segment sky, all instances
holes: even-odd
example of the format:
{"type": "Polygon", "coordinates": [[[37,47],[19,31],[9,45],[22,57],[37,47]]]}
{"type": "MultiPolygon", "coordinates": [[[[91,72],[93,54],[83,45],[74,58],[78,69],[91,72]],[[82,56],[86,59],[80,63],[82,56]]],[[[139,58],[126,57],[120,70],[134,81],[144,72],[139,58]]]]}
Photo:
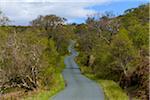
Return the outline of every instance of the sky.
{"type": "Polygon", "coordinates": [[[54,14],[58,16],[67,18],[67,23],[84,23],[88,15],[91,15],[97,13],[103,14],[104,12],[109,11],[113,12],[116,16],[119,15],[123,14],[124,11],[130,8],[134,8],[139,6],[141,4],[147,3],[150,1],[148,0],[0,0],[0,11],[1,11],[12,21],[11,24],[14,25],[29,25],[29,22],[36,18],[38,17],[36,16],[43,15],[54,14]]]}

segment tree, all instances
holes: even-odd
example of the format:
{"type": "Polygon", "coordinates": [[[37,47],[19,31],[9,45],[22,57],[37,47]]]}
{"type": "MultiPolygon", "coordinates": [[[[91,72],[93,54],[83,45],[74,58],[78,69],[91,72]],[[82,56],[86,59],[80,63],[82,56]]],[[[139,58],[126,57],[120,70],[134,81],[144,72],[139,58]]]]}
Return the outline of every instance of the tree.
{"type": "Polygon", "coordinates": [[[120,24],[120,20],[119,20],[113,17],[115,16],[110,12],[108,12],[104,13],[101,17],[99,14],[96,14],[92,16],[88,17],[88,20],[87,18],[86,22],[90,29],[96,31],[97,34],[96,34],[99,38],[103,40],[109,45],[111,41],[111,37],[116,34],[119,30],[120,24]]]}
{"type": "Polygon", "coordinates": [[[108,13],[102,16],[98,15],[89,16],[86,21],[86,25],[85,23],[86,28],[76,27],[79,29],[76,29],[79,34],[80,32],[79,38],[79,42],[80,44],[78,49],[80,50],[80,55],[78,58],[80,63],[83,67],[81,67],[82,71],[83,72],[91,74],[91,73],[95,75],[97,78],[110,79],[115,81],[118,82],[121,87],[124,88],[134,87],[135,89],[126,92],[130,92],[134,93],[130,95],[135,95],[135,92],[139,94],[137,95],[136,93],[136,96],[141,98],[145,100],[148,100],[149,97],[147,93],[148,89],[148,67],[149,49],[148,38],[149,31],[148,33],[149,27],[149,13],[147,13],[149,10],[149,4],[145,4],[140,6],[138,8],[134,8],[127,10],[126,10],[124,14],[117,17],[112,16],[110,13],[108,13]],[[90,55],[94,55],[95,60],[91,67],[85,67],[84,66],[88,66],[90,65],[86,62],[90,62],[90,55]]]}
{"type": "Polygon", "coordinates": [[[40,15],[39,17],[34,20],[30,22],[32,26],[34,26],[42,28],[46,31],[47,31],[48,37],[50,38],[52,34],[51,33],[52,31],[58,27],[58,26],[63,25],[66,20],[65,18],[62,18],[55,15],[48,15],[44,16],[40,15]]]}
{"type": "Polygon", "coordinates": [[[15,31],[14,33],[9,35],[8,40],[5,47],[3,47],[2,54],[2,60],[1,58],[2,65],[2,69],[1,67],[2,72],[1,75],[3,75],[2,88],[1,92],[6,89],[8,88],[15,87],[20,87],[24,88],[28,90],[32,90],[38,87],[37,81],[38,77],[38,73],[40,65],[40,56],[42,52],[41,50],[42,50],[38,45],[34,44],[35,45],[29,44],[27,44],[27,41],[23,41],[27,39],[23,38],[23,40],[15,31]],[[25,49],[22,49],[23,48],[25,49]]]}
{"type": "Polygon", "coordinates": [[[111,44],[111,48],[110,50],[112,51],[110,51],[115,61],[114,63],[116,63],[120,68],[123,72],[126,77],[128,76],[128,72],[127,74],[128,68],[129,66],[128,65],[135,57],[135,53],[136,53],[135,49],[134,49],[132,41],[129,39],[127,31],[125,29],[121,29],[119,33],[115,36],[114,36],[111,44]]]}
{"type": "Polygon", "coordinates": [[[67,49],[69,41],[69,40],[74,38],[75,37],[74,32],[74,26],[70,26],[68,25],[66,26],[67,25],[59,27],[55,30],[53,30],[53,38],[56,44],[56,48],[59,53],[62,54],[62,55],[67,53],[67,49]]]}

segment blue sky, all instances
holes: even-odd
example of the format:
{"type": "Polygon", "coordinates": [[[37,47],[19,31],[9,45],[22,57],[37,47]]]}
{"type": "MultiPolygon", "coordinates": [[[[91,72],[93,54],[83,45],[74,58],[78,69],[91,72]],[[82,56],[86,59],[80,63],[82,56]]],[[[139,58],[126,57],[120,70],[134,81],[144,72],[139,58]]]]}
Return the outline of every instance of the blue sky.
{"type": "Polygon", "coordinates": [[[7,16],[12,20],[12,24],[17,25],[28,25],[30,21],[34,19],[39,15],[55,14],[61,17],[64,17],[68,19],[68,23],[74,23],[72,22],[80,23],[84,22],[87,17],[87,15],[91,15],[96,13],[100,13],[101,14],[107,11],[111,11],[116,15],[124,14],[123,13],[124,11],[130,8],[134,8],[139,6],[140,4],[147,3],[150,1],[148,0],[38,0],[0,0],[0,10],[7,16]]]}

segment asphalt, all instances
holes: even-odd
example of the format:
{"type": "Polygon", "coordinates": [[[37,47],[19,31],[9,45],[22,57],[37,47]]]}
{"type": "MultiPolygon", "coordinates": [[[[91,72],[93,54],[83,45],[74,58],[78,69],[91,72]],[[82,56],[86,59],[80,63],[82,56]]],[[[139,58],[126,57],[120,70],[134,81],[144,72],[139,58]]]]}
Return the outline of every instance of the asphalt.
{"type": "Polygon", "coordinates": [[[75,41],[71,41],[70,46],[69,44],[68,50],[70,53],[70,55],[66,57],[64,62],[66,66],[66,67],[63,72],[62,74],[63,74],[64,79],[66,83],[66,85],[65,89],[60,92],[54,96],[53,95],[52,100],[104,100],[104,95],[103,91],[99,85],[95,82],[82,75],[80,71],[79,67],[75,61],[76,60],[74,60],[77,55],[78,57],[78,53],[74,48],[75,41]]]}

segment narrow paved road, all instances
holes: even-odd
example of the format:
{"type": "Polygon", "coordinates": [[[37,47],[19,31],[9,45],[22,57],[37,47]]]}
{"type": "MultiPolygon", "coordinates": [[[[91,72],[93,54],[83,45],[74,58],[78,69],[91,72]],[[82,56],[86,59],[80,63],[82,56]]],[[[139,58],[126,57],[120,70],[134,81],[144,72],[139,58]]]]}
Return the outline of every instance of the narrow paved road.
{"type": "Polygon", "coordinates": [[[93,81],[89,79],[82,75],[77,64],[75,63],[74,59],[77,55],[78,57],[78,52],[75,51],[73,47],[74,47],[75,42],[71,41],[70,45],[69,45],[68,49],[71,54],[71,55],[66,57],[65,59],[65,63],[66,67],[63,72],[63,75],[65,80],[67,84],[67,87],[62,91],[52,98],[52,100],[104,100],[104,95],[102,89],[93,81]]]}

